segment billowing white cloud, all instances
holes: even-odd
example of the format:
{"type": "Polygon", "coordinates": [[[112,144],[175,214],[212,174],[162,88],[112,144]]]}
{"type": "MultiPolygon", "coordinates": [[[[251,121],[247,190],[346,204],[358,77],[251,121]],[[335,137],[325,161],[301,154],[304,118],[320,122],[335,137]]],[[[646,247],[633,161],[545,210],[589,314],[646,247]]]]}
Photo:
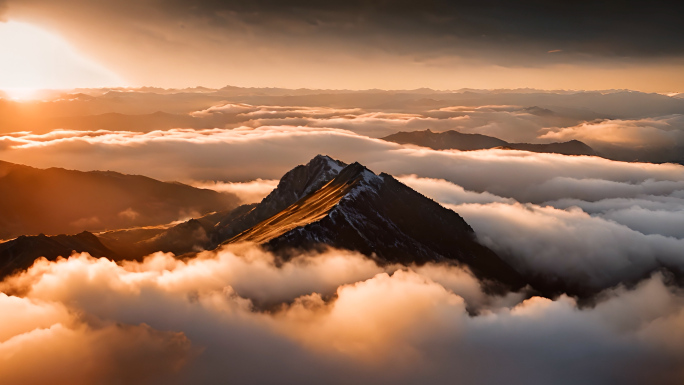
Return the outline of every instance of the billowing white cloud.
{"type": "Polygon", "coordinates": [[[461,214],[474,229],[482,242],[509,259],[517,267],[529,273],[561,278],[570,285],[579,284],[597,288],[611,286],[621,282],[638,279],[663,265],[684,267],[680,252],[684,246],[684,240],[653,234],[646,235],[622,225],[597,217],[593,217],[580,210],[561,210],[550,207],[542,207],[531,204],[510,204],[494,203],[485,205],[476,204],[452,205],[448,206],[461,214]]]}
{"type": "MultiPolygon", "coordinates": [[[[492,248],[515,259],[518,266],[580,280],[587,276],[586,282],[597,287],[603,287],[645,274],[664,263],[678,265],[682,239],[679,213],[684,205],[684,167],[678,165],[616,162],[596,157],[530,153],[521,151],[491,150],[463,152],[408,148],[337,129],[279,126],[258,128],[154,131],[150,133],[114,132],[54,132],[46,135],[14,134],[11,139],[22,144],[2,151],[3,158],[23,163],[74,168],[111,169],[128,173],[141,173],[162,179],[240,181],[262,178],[274,181],[295,165],[305,163],[318,153],[324,153],[347,162],[358,161],[376,172],[416,176],[400,177],[409,185],[445,204],[451,204],[492,248]]],[[[266,192],[266,187],[250,199],[256,200],[266,192]]],[[[263,186],[247,184],[241,186],[258,189],[263,186]]]]}
{"type": "Polygon", "coordinates": [[[321,256],[303,256],[278,268],[268,254],[249,248],[206,253],[194,260],[181,261],[160,253],[140,262],[120,264],[79,254],[56,262],[38,261],[33,268],[2,283],[2,290],[17,296],[0,296],[0,310],[17,315],[0,326],[6,339],[0,342],[0,373],[7,384],[50,383],[85,383],[210,384],[225,380],[243,383],[349,383],[414,384],[452,381],[485,384],[526,384],[616,382],[627,384],[670,384],[684,379],[679,368],[684,361],[681,333],[683,295],[657,275],[630,290],[620,287],[604,292],[594,308],[581,308],[567,295],[554,300],[534,297],[521,302],[521,297],[492,298],[476,317],[466,311],[469,298],[486,298],[466,271],[436,266],[386,272],[358,255],[331,251],[321,256]],[[287,302],[266,312],[255,308],[252,301],[268,298],[287,302]]]}
{"type": "Polygon", "coordinates": [[[231,128],[246,126],[255,128],[263,126],[301,126],[343,129],[375,138],[382,137],[401,131],[425,130],[440,131],[455,130],[466,133],[476,133],[494,136],[513,142],[537,142],[544,127],[553,126],[567,127],[577,124],[578,120],[555,115],[540,116],[532,114],[526,109],[520,106],[489,106],[471,107],[457,106],[441,108],[436,110],[414,109],[400,112],[390,106],[384,111],[356,108],[306,107],[290,106],[263,106],[255,107],[238,104],[226,104],[191,113],[196,117],[211,117],[216,118],[220,115],[230,115],[230,120],[225,120],[225,126],[231,128]]]}
{"type": "Polygon", "coordinates": [[[238,114],[247,113],[253,111],[255,111],[259,108],[248,104],[240,103],[227,103],[224,104],[213,106],[203,110],[192,112],[190,115],[194,117],[205,117],[210,116],[216,114],[238,114]]]}
{"type": "Polygon", "coordinates": [[[236,195],[242,204],[258,203],[274,189],[277,187],[279,180],[265,180],[259,178],[248,182],[222,182],[214,181],[196,182],[190,183],[195,187],[214,190],[215,191],[229,193],[236,195]]]}
{"type": "Polygon", "coordinates": [[[7,295],[0,292],[0,309],[4,315],[0,325],[0,375],[4,384],[58,384],[93,383],[112,384],[122,381],[135,384],[142,384],[149,379],[171,379],[197,352],[182,332],[168,332],[155,330],[145,324],[125,325],[106,319],[97,319],[63,303],[7,295]]]}
{"type": "Polygon", "coordinates": [[[675,115],[637,120],[603,120],[587,122],[571,127],[546,129],[541,138],[563,141],[577,139],[598,147],[612,146],[635,147],[654,147],[665,148],[684,144],[684,115],[675,115]]]}
{"type": "MultiPolygon", "coordinates": [[[[682,295],[657,275],[630,290],[619,287],[602,293],[595,308],[581,308],[567,295],[554,301],[512,293],[498,297],[485,294],[474,276],[459,268],[432,264],[406,269],[380,267],[356,254],[336,251],[320,256],[302,256],[279,267],[268,253],[249,248],[201,254],[197,260],[181,261],[162,254],[122,265],[83,256],[55,263],[40,262],[25,274],[3,282],[0,309],[17,315],[0,323],[0,353],[12,357],[11,366],[0,363],[0,375],[10,383],[45,382],[44,376],[26,377],[28,357],[56,356],[53,382],[116,382],[125,376],[127,383],[214,383],[218,381],[325,383],[415,383],[455,381],[489,384],[593,383],[679,383],[684,354],[681,349],[682,295]],[[143,352],[156,363],[146,372],[119,359],[127,349],[143,352]],[[175,378],[158,376],[176,372],[175,378]],[[95,352],[90,359],[83,351],[95,352]]],[[[579,157],[500,150],[464,152],[409,148],[373,139],[339,128],[313,127],[312,119],[353,121],[366,113],[346,111],[352,118],[335,118],[336,111],[280,111],[271,115],[255,109],[253,119],[307,119],[306,126],[269,126],[198,130],[182,129],[144,133],[117,131],[54,131],[44,135],[17,133],[1,137],[0,156],[5,160],[37,166],[111,170],[152,176],[163,180],[202,181],[201,187],[237,192],[248,203],[263,198],[285,172],[321,152],[347,162],[358,161],[377,172],[390,172],[403,182],[461,214],[484,242],[522,271],[601,289],[643,277],[664,264],[682,268],[684,191],[684,167],[670,164],[622,163],[595,157],[579,157]]],[[[366,123],[380,127],[394,119],[402,125],[416,116],[365,116],[366,123]]],[[[252,114],[248,108],[229,106],[227,114],[252,114]]]]}
{"type": "Polygon", "coordinates": [[[428,178],[421,178],[414,174],[405,176],[398,177],[398,180],[416,190],[430,197],[443,204],[452,204],[456,205],[466,203],[479,203],[483,204],[488,203],[499,202],[514,203],[515,199],[505,198],[486,192],[479,193],[465,190],[463,187],[457,185],[440,179],[428,178]]]}
{"type": "Polygon", "coordinates": [[[165,180],[210,180],[237,181],[279,178],[295,165],[305,163],[320,152],[347,162],[358,161],[377,172],[383,171],[396,175],[415,174],[419,176],[448,180],[472,191],[489,193],[523,202],[542,202],[566,198],[590,200],[620,197],[633,197],[641,193],[670,194],[682,189],[684,181],[684,166],[617,162],[596,157],[530,153],[521,151],[489,150],[462,152],[409,148],[337,129],[278,126],[228,130],[218,129],[200,130],[182,129],[144,133],[100,131],[93,132],[62,131],[44,135],[23,134],[3,137],[13,142],[13,146],[0,151],[4,160],[42,167],[56,166],[79,169],[109,169],[129,173],[143,174],[165,180]]]}
{"type": "MultiPolygon", "coordinates": [[[[472,192],[446,181],[409,176],[399,178],[402,182],[459,213],[474,229],[480,241],[496,251],[518,269],[532,275],[538,275],[550,280],[558,279],[571,287],[604,288],[643,277],[662,266],[684,268],[680,253],[684,245],[680,224],[681,220],[680,208],[684,201],[672,196],[643,195],[638,198],[618,198],[593,202],[578,200],[565,200],[550,202],[553,206],[527,203],[523,204],[486,193],[472,192]]],[[[637,193],[645,189],[652,194],[662,186],[654,183],[634,186],[637,193]]],[[[668,193],[672,188],[666,188],[659,192],[668,193]]],[[[619,188],[614,195],[625,194],[619,188]]]]}
{"type": "Polygon", "coordinates": [[[670,115],[631,120],[620,119],[591,121],[581,123],[575,126],[546,128],[540,131],[539,139],[561,141],[575,139],[585,142],[601,153],[611,158],[629,161],[637,160],[655,162],[681,162],[684,154],[684,114],[670,115]]]}

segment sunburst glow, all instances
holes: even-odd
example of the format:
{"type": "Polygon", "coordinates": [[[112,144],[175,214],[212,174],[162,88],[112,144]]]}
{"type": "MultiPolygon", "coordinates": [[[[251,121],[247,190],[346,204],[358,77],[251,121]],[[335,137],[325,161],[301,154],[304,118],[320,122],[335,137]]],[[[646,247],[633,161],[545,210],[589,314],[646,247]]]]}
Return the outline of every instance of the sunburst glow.
{"type": "Polygon", "coordinates": [[[554,384],[684,385],[684,27],[684,3],[511,0],[348,1],[248,0],[0,0],[0,385],[213,385],[217,384],[380,385],[545,385],[554,384]]]}
{"type": "Polygon", "coordinates": [[[0,89],[4,90],[7,95],[15,99],[24,99],[32,97],[40,89],[56,89],[80,87],[93,87],[122,85],[122,79],[111,71],[83,56],[61,37],[26,23],[10,21],[5,23],[0,23],[0,39],[3,43],[0,52],[0,89]]]}
{"type": "Polygon", "coordinates": [[[35,97],[39,90],[38,88],[24,87],[19,88],[6,88],[2,91],[10,98],[14,100],[27,100],[35,97]]]}

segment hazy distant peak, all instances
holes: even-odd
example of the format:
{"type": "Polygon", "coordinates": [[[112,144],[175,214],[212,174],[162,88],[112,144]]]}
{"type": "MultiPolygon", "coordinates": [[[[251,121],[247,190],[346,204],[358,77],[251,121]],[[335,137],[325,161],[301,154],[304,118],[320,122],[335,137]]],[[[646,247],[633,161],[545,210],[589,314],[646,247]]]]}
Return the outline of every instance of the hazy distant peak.
{"type": "Polygon", "coordinates": [[[434,133],[428,129],[423,131],[403,132],[399,132],[380,139],[400,144],[408,144],[431,148],[437,150],[443,150],[454,149],[463,151],[467,151],[487,149],[502,149],[517,150],[544,153],[555,153],[567,155],[590,155],[594,156],[598,154],[588,145],[578,140],[573,140],[566,142],[558,142],[543,144],[519,143],[510,143],[494,137],[480,134],[467,134],[452,130],[434,133]]]}
{"type": "Polygon", "coordinates": [[[536,106],[530,106],[532,107],[527,107],[522,109],[521,111],[534,115],[541,116],[548,116],[555,115],[555,113],[551,110],[544,108],[536,106]]]}

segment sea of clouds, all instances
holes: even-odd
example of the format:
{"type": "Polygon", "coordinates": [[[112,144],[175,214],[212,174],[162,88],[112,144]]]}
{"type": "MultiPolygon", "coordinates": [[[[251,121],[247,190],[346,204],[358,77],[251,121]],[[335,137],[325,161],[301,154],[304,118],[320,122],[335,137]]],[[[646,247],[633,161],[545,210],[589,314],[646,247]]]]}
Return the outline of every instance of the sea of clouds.
{"type": "Polygon", "coordinates": [[[495,297],[484,294],[470,272],[453,267],[434,265],[404,268],[379,266],[355,253],[331,250],[321,255],[304,255],[277,267],[272,256],[251,246],[203,253],[197,258],[183,262],[161,252],[142,261],[120,264],[82,254],[55,262],[40,260],[30,269],[1,283],[0,305],[5,316],[0,323],[0,374],[6,384],[140,383],[151,384],[238,382],[243,383],[394,383],[405,384],[459,382],[490,384],[641,383],[676,384],[684,378],[683,292],[668,285],[659,273],[628,290],[620,286],[604,291],[595,307],[581,309],[571,297],[562,296],[554,300],[517,294],[495,297]]]}
{"type": "MultiPolygon", "coordinates": [[[[440,265],[379,267],[361,255],[332,249],[321,255],[302,255],[280,266],[270,254],[251,246],[201,253],[197,259],[181,261],[168,254],[155,254],[140,262],[115,263],[81,254],[55,262],[39,261],[30,269],[0,283],[0,314],[13,314],[0,320],[0,376],[6,384],[141,383],[352,383],[605,384],[679,384],[684,378],[684,296],[669,272],[684,268],[684,166],[672,164],[628,163],[587,156],[567,156],[495,149],[469,152],[432,150],[389,143],[372,137],[406,128],[434,127],[436,117],[323,109],[265,108],[246,105],[222,105],[194,113],[199,116],[226,113],[250,114],[250,123],[228,128],[167,130],[150,132],[57,130],[42,135],[25,132],[0,135],[0,156],[3,160],[40,167],[61,167],[84,170],[110,170],[184,182],[237,194],[248,204],[266,195],[285,172],[321,153],[348,163],[358,161],[377,173],[385,172],[463,216],[476,232],[478,239],[522,272],[589,288],[596,294],[588,306],[565,294],[553,299],[537,297],[528,289],[498,297],[486,293],[468,270],[440,265]]],[[[671,133],[679,117],[610,127],[605,136],[591,134],[604,121],[545,131],[548,138],[568,140],[579,135],[594,147],[606,140],[624,144],[655,129],[671,133]]],[[[500,107],[476,110],[453,108],[433,113],[465,121],[464,115],[512,113],[500,107]]],[[[520,131],[539,136],[540,126],[535,123],[520,131]]],[[[529,114],[516,112],[520,124],[537,119],[529,114]]]]}

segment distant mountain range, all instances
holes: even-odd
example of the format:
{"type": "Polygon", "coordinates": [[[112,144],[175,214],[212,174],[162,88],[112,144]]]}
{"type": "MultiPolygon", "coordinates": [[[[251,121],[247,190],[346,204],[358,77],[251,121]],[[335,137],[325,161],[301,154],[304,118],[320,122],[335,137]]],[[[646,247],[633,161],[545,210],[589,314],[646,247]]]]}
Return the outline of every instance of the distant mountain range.
{"type": "Polygon", "coordinates": [[[422,264],[428,262],[441,262],[461,264],[471,269],[475,275],[490,282],[497,282],[509,288],[520,288],[526,283],[518,273],[491,250],[477,242],[472,228],[456,213],[413,190],[386,173],[377,175],[358,163],[348,164],[319,155],[305,165],[298,166],[284,175],[276,189],[259,203],[211,214],[167,228],[144,228],[110,231],[94,235],[85,232],[77,235],[20,237],[0,245],[0,275],[30,266],[31,262],[42,255],[53,260],[57,255],[68,256],[72,250],[113,259],[135,259],[154,251],[171,251],[179,255],[230,244],[249,242],[262,246],[284,259],[301,250],[321,250],[331,247],[357,251],[382,264],[422,264]]]}
{"type": "Polygon", "coordinates": [[[451,130],[443,132],[434,132],[428,129],[423,131],[403,132],[399,132],[380,139],[401,144],[410,144],[440,150],[454,149],[464,151],[498,148],[544,153],[556,153],[566,155],[598,155],[589,145],[577,140],[573,140],[566,142],[558,142],[546,144],[512,143],[493,137],[479,134],[466,134],[451,130]]]}
{"type": "MultiPolygon", "coordinates": [[[[228,87],[220,89],[199,88],[176,90],[145,87],[137,89],[81,89],[68,93],[49,95],[49,100],[30,102],[30,108],[19,102],[6,99],[0,92],[0,133],[23,131],[46,132],[56,129],[92,130],[103,129],[146,131],[173,128],[213,128],[250,120],[248,116],[239,117],[234,114],[222,114],[220,119],[192,116],[188,114],[226,102],[270,106],[299,106],[366,109],[370,111],[392,111],[429,113],[449,106],[527,106],[532,109],[550,110],[571,120],[552,123],[573,125],[596,119],[637,119],[649,116],[663,116],[684,113],[684,99],[681,94],[672,96],[624,90],[582,91],[549,91],[525,89],[505,90],[481,90],[465,89],[454,91],[438,91],[427,89],[405,90],[366,90],[362,91],[228,87]]],[[[530,115],[545,116],[531,109],[530,115]]]]}
{"type": "Polygon", "coordinates": [[[238,198],[233,195],[193,187],[178,183],[161,182],[144,176],[128,175],[107,171],[82,172],[57,168],[39,169],[0,161],[0,239],[7,239],[22,235],[77,233],[84,230],[97,231],[164,224],[184,218],[195,217],[212,212],[233,209],[238,205],[238,198]]]}

